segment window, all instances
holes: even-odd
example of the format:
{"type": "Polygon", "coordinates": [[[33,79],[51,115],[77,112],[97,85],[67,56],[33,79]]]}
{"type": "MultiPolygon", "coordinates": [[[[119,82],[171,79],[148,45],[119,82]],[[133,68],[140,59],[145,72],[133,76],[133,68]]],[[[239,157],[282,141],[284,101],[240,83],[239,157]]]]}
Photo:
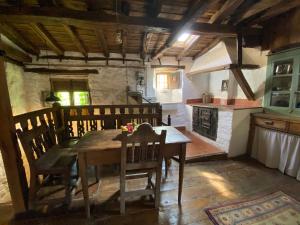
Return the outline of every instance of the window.
{"type": "Polygon", "coordinates": [[[85,78],[85,80],[81,79],[72,80],[66,79],[51,79],[51,81],[52,87],[56,94],[60,99],[60,104],[63,106],[76,105],[74,106],[84,105],[88,105],[91,103],[90,100],[90,93],[88,87],[88,82],[85,78]]]}
{"type": "Polygon", "coordinates": [[[156,87],[158,90],[171,89],[180,89],[180,79],[181,81],[180,75],[180,71],[173,71],[175,72],[157,73],[156,76],[156,87]]]}
{"type": "Polygon", "coordinates": [[[157,86],[156,84],[157,89],[161,90],[164,89],[168,89],[168,75],[166,74],[157,74],[157,86]]]}

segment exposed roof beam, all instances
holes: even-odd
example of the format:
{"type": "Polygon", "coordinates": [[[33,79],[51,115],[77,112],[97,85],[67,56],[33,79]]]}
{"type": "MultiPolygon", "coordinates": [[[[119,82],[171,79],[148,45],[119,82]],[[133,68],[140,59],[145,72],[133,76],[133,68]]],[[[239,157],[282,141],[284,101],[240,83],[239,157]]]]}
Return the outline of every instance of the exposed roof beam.
{"type": "Polygon", "coordinates": [[[16,45],[25,51],[31,54],[37,55],[39,54],[39,50],[36,49],[28,40],[23,37],[21,33],[14,28],[8,24],[4,22],[3,22],[1,23],[0,24],[0,33],[2,33],[4,35],[11,41],[16,45]]]}
{"type": "Polygon", "coordinates": [[[74,27],[67,25],[63,25],[65,30],[66,30],[69,35],[79,51],[86,57],[88,57],[88,53],[82,41],[79,37],[79,36],[74,27]]]}
{"type": "Polygon", "coordinates": [[[126,58],[127,40],[127,31],[123,30],[122,30],[121,34],[122,40],[121,49],[123,58],[126,58]]]}
{"type": "Polygon", "coordinates": [[[23,0],[6,0],[7,3],[13,5],[21,6],[23,4],[23,0]]]}
{"type": "Polygon", "coordinates": [[[105,58],[106,57],[109,57],[109,52],[107,43],[103,30],[97,29],[95,31],[96,36],[99,41],[104,53],[105,58]]]}
{"type": "Polygon", "coordinates": [[[148,52],[148,45],[151,39],[153,34],[151,33],[144,32],[142,39],[141,54],[141,58],[144,59],[145,59],[146,56],[148,52]]]}
{"type": "Polygon", "coordinates": [[[102,4],[103,6],[103,2],[102,2],[98,0],[85,0],[86,6],[88,11],[97,11],[102,13],[105,14],[105,13],[101,7],[102,4]]]}
{"type": "Polygon", "coordinates": [[[78,75],[93,74],[97,74],[99,73],[97,69],[74,69],[70,70],[66,69],[58,69],[40,68],[24,68],[24,72],[29,72],[43,74],[47,74],[51,73],[53,75],[60,75],[58,74],[67,75],[78,75]]]}
{"type": "Polygon", "coordinates": [[[244,1],[245,0],[227,0],[223,6],[222,6],[220,10],[219,10],[210,18],[209,23],[220,23],[225,19],[231,15],[244,1]]]}
{"type": "Polygon", "coordinates": [[[46,41],[47,45],[57,54],[59,55],[63,55],[64,50],[60,47],[52,36],[45,28],[42,24],[36,23],[32,23],[31,26],[34,32],[44,41],[46,41]]]}
{"type": "Polygon", "coordinates": [[[185,69],[185,66],[175,65],[151,65],[151,68],[166,68],[181,69],[185,69]]]}
{"type": "Polygon", "coordinates": [[[261,13],[266,10],[283,1],[284,0],[262,0],[254,4],[244,12],[237,17],[234,22],[236,24],[240,23],[247,20],[247,19],[252,18],[260,13],[261,13]]]}
{"type": "Polygon", "coordinates": [[[6,57],[11,58],[11,59],[20,62],[32,62],[32,58],[30,56],[23,52],[7,44],[0,40],[0,51],[4,51],[6,57]]]}
{"type": "Polygon", "coordinates": [[[203,55],[209,51],[211,49],[217,45],[221,40],[220,38],[217,38],[209,44],[210,45],[201,50],[198,54],[193,57],[195,59],[203,55]]]}
{"type": "MultiPolygon", "coordinates": [[[[61,8],[53,7],[30,7],[0,6],[0,21],[13,22],[19,23],[21,21],[25,21],[33,23],[41,23],[45,24],[62,23],[79,27],[95,29],[97,26],[110,23],[113,24],[117,23],[115,15],[104,15],[95,11],[91,11],[87,12],[83,11],[72,10],[60,7],[61,8]]],[[[153,32],[168,32],[176,28],[179,29],[182,25],[187,24],[193,34],[209,33],[232,36],[236,35],[237,31],[237,27],[229,25],[212,24],[202,23],[189,23],[185,20],[179,21],[161,18],[139,17],[134,17],[119,15],[119,23],[127,25],[133,25],[146,27],[146,30],[153,32]]],[[[242,28],[244,33],[251,32],[258,32],[260,29],[246,28],[242,28]]],[[[186,26],[182,28],[188,28],[186,26]]]]}
{"type": "Polygon", "coordinates": [[[246,96],[248,100],[255,100],[255,96],[250,86],[245,78],[241,68],[239,67],[235,68],[232,68],[231,70],[237,82],[243,91],[246,96]]]}
{"type": "Polygon", "coordinates": [[[198,17],[202,14],[213,4],[217,3],[220,0],[204,1],[200,0],[196,0],[193,5],[189,8],[184,17],[179,23],[171,34],[166,43],[162,48],[158,50],[158,52],[153,56],[154,60],[155,58],[159,58],[165,51],[173,45],[181,34],[185,32],[190,30],[196,21],[198,17]]]}
{"type": "Polygon", "coordinates": [[[298,0],[286,0],[268,9],[264,14],[257,18],[256,18],[249,23],[254,24],[266,21],[270,19],[286,12],[290,10],[299,6],[300,6],[300,1],[298,0]]]}
{"type": "Polygon", "coordinates": [[[54,2],[52,1],[54,0],[38,0],[38,2],[41,7],[46,7],[44,6],[48,7],[51,6],[49,7],[54,6],[55,6],[54,2]]]}
{"type": "Polygon", "coordinates": [[[39,59],[48,59],[65,60],[72,60],[89,61],[108,61],[106,60],[113,61],[126,61],[137,62],[141,62],[141,60],[139,59],[131,59],[115,58],[97,57],[91,57],[85,58],[87,57],[73,56],[64,56],[48,55],[42,55],[44,56],[40,56],[39,59]]]}
{"type": "Polygon", "coordinates": [[[151,17],[157,17],[161,11],[162,4],[162,0],[148,0],[147,14],[151,17]]]}
{"type": "Polygon", "coordinates": [[[197,46],[198,43],[201,38],[200,35],[199,38],[198,36],[196,40],[195,40],[183,49],[183,51],[179,53],[179,55],[177,57],[178,60],[182,59],[182,58],[188,54],[195,46],[197,46]]]}

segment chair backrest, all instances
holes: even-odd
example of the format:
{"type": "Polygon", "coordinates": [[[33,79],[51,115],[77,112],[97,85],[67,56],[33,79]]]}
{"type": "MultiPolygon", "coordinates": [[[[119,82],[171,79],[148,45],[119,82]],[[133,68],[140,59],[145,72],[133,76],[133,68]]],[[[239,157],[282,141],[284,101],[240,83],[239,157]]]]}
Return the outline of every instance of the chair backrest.
{"type": "Polygon", "coordinates": [[[37,126],[30,130],[23,130],[19,129],[17,130],[17,134],[24,150],[27,159],[29,163],[31,169],[34,168],[34,162],[47,152],[50,148],[57,144],[55,139],[51,134],[49,130],[50,128],[47,126],[43,124],[39,125],[41,126],[37,126]]]}
{"type": "Polygon", "coordinates": [[[121,170],[130,170],[141,169],[154,168],[161,165],[162,159],[162,148],[165,143],[166,135],[166,130],[162,130],[161,134],[157,134],[149,123],[142,123],[133,133],[128,135],[127,132],[122,133],[122,137],[121,139],[122,143],[121,158],[121,170]]]}

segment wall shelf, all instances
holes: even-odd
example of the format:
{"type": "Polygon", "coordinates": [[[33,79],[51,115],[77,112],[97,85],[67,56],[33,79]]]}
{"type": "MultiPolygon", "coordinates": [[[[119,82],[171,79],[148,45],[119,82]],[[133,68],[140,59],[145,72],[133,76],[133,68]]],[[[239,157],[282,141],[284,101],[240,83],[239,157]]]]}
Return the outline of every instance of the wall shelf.
{"type": "Polygon", "coordinates": [[[238,68],[251,70],[252,69],[257,69],[261,67],[259,65],[249,64],[244,64],[240,67],[236,64],[225,64],[227,65],[223,65],[209,68],[200,70],[198,70],[191,72],[187,73],[188,76],[199,74],[203,74],[218,71],[231,69],[238,68]]]}

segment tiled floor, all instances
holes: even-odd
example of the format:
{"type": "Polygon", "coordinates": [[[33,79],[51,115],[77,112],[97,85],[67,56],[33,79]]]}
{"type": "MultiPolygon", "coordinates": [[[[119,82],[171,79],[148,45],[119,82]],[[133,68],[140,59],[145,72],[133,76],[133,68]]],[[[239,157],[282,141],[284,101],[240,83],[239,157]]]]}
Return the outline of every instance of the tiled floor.
{"type": "MultiPolygon", "coordinates": [[[[103,177],[100,187],[100,192],[94,195],[93,201],[96,205],[92,209],[93,218],[86,221],[80,191],[77,195],[77,199],[73,201],[71,211],[58,207],[57,209],[53,208],[51,215],[35,214],[33,219],[21,219],[12,221],[11,225],[76,225],[99,224],[113,225],[115,224],[122,225],[126,224],[135,225],[205,225],[212,224],[204,211],[205,208],[228,202],[239,201],[260,196],[280,190],[300,201],[300,182],[293,178],[283,175],[277,170],[267,168],[250,159],[243,160],[233,160],[215,161],[187,164],[185,168],[184,177],[183,193],[181,206],[177,204],[178,163],[172,163],[168,178],[162,182],[161,201],[159,211],[151,209],[145,206],[132,204],[127,206],[127,212],[125,216],[120,216],[118,212],[118,202],[113,211],[112,208],[99,208],[98,204],[107,198],[115,191],[119,189],[119,176],[103,177]]],[[[9,210],[0,205],[0,224],[8,224],[7,220],[4,220],[3,216],[9,214],[9,210]]],[[[98,188],[90,188],[91,193],[92,192],[98,188]]]]}
{"type": "Polygon", "coordinates": [[[202,157],[220,154],[224,153],[224,152],[215,146],[207,142],[206,142],[200,138],[195,134],[189,131],[183,130],[181,130],[181,132],[192,140],[192,143],[189,143],[187,146],[186,158],[189,159],[193,158],[202,157]]]}

